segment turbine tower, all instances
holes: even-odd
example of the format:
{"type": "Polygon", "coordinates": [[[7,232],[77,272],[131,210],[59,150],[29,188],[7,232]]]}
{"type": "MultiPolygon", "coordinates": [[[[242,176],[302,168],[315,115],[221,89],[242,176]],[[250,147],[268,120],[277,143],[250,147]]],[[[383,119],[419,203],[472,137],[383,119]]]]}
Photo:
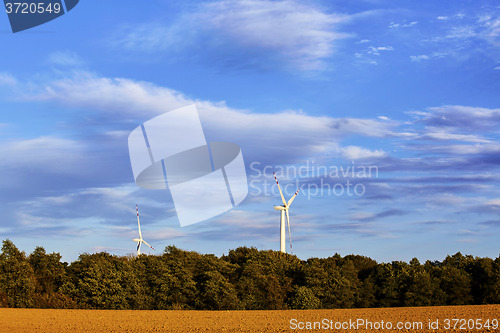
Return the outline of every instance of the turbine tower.
{"type": "Polygon", "coordinates": [[[132,239],[134,240],[132,241],[137,242],[137,256],[138,256],[142,253],[140,252],[141,244],[143,243],[148,246],[152,249],[155,250],[154,248],[145,241],[143,240],[141,230],[139,216],[138,210],[138,206],[136,204],[137,220],[138,222],[139,238],[132,239]]]}
{"type": "Polygon", "coordinates": [[[279,206],[274,206],[274,210],[279,210],[281,214],[280,219],[280,251],[284,253],[286,252],[286,246],[285,217],[286,214],[286,220],[288,227],[288,229],[290,244],[291,253],[293,254],[290,226],[289,215],[288,211],[290,206],[300,190],[300,188],[296,191],[294,195],[290,198],[288,202],[286,202],[280,187],[276,176],[273,171],[274,177],[278,186],[279,191],[282,199],[283,205],[279,206]]]}

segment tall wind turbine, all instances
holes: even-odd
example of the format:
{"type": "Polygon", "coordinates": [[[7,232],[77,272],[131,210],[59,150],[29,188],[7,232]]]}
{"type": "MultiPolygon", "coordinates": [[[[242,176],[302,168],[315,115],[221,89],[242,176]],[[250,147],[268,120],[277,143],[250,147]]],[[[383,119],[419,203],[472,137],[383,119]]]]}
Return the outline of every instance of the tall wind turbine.
{"type": "Polygon", "coordinates": [[[132,241],[137,242],[137,256],[138,256],[142,253],[140,252],[141,244],[143,243],[148,246],[152,249],[155,250],[154,248],[145,241],[143,240],[141,230],[139,216],[138,210],[138,206],[136,205],[137,218],[138,222],[139,238],[132,239],[134,240],[132,241]]]}
{"type": "Polygon", "coordinates": [[[276,176],[273,171],[274,177],[278,186],[279,191],[282,199],[283,205],[281,206],[274,206],[274,209],[281,211],[280,224],[280,251],[284,253],[287,251],[285,250],[286,244],[285,221],[285,214],[286,216],[286,221],[288,226],[288,230],[290,243],[291,252],[293,255],[290,226],[289,215],[288,211],[290,206],[300,190],[300,188],[296,191],[294,195],[290,198],[288,202],[286,202],[280,187],[276,176]]]}

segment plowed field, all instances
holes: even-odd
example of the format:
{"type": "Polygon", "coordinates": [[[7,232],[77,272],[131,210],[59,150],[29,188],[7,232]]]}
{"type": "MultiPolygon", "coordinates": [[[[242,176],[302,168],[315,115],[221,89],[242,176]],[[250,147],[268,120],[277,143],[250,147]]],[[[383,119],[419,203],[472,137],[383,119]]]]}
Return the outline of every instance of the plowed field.
{"type": "Polygon", "coordinates": [[[500,305],[482,305],[480,306],[459,306],[368,309],[253,311],[143,311],[81,310],[21,309],[0,309],[0,332],[175,332],[268,332],[301,331],[364,332],[499,332],[500,305]]]}

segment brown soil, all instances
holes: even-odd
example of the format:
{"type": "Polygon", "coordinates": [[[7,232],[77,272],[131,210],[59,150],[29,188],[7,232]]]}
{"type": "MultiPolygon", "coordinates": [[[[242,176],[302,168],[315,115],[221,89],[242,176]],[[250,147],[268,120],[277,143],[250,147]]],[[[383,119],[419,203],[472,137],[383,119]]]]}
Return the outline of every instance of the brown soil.
{"type": "Polygon", "coordinates": [[[0,309],[0,332],[174,332],[272,332],[295,331],[370,332],[500,332],[500,305],[481,305],[479,306],[462,306],[403,308],[315,310],[252,311],[163,311],[63,310],[41,309],[0,309]],[[397,323],[406,323],[407,328],[397,329],[397,323]],[[490,328],[479,328],[480,324],[484,324],[488,321],[490,328]],[[429,322],[436,326],[429,328],[429,322]],[[392,324],[392,330],[387,327],[392,324]],[[302,326],[306,330],[299,330],[302,326]]]}

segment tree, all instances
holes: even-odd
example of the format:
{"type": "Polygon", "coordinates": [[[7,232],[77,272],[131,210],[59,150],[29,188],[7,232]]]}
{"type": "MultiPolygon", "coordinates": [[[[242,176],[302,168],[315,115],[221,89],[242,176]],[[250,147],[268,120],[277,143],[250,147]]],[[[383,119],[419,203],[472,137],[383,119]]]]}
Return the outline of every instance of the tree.
{"type": "Polygon", "coordinates": [[[471,278],[471,292],[474,299],[474,304],[487,304],[491,298],[491,293],[493,289],[494,279],[494,261],[489,258],[477,258],[477,257],[470,261],[469,261],[465,269],[469,274],[471,278]]]}
{"type": "Polygon", "coordinates": [[[197,299],[199,303],[198,309],[220,310],[238,309],[242,308],[238,299],[236,289],[221,273],[216,270],[211,270],[201,273],[198,278],[197,288],[199,292],[197,299]]]}
{"type": "Polygon", "coordinates": [[[13,242],[7,239],[8,240],[3,241],[2,252],[0,255],[0,286],[1,300],[3,304],[9,307],[32,307],[34,303],[33,298],[35,294],[35,278],[33,270],[26,258],[25,253],[20,251],[14,244],[13,242]]]}
{"type": "Polygon", "coordinates": [[[383,307],[393,307],[401,305],[399,297],[399,287],[398,282],[396,277],[397,271],[394,269],[392,264],[386,263],[381,263],[376,267],[374,271],[373,276],[375,287],[375,294],[378,302],[378,306],[383,307]]]}
{"type": "Polygon", "coordinates": [[[47,254],[43,247],[36,247],[34,251],[29,255],[28,260],[34,271],[37,283],[36,288],[37,293],[52,293],[57,292],[63,281],[65,274],[65,267],[60,261],[61,255],[58,253],[47,254]]]}
{"type": "Polygon", "coordinates": [[[294,297],[292,301],[292,309],[318,309],[321,303],[312,290],[305,286],[299,286],[295,292],[294,297]]]}
{"type": "Polygon", "coordinates": [[[490,304],[500,304],[500,254],[495,260],[493,264],[493,271],[492,278],[487,290],[485,298],[485,301],[490,304]]]}
{"type": "Polygon", "coordinates": [[[436,286],[431,277],[431,276],[419,262],[417,258],[413,258],[410,262],[408,273],[406,279],[407,287],[403,295],[403,306],[428,306],[432,304],[436,286]]]}
{"type": "Polygon", "coordinates": [[[446,258],[443,262],[427,260],[423,266],[415,257],[408,263],[401,261],[380,264],[367,257],[352,255],[343,257],[337,254],[325,259],[313,258],[303,261],[292,255],[274,251],[260,251],[254,248],[240,247],[219,258],[214,255],[205,255],[168,246],[162,255],[146,255],[121,257],[105,253],[83,254],[69,266],[61,261],[60,253],[47,253],[43,247],[37,247],[28,257],[9,240],[4,240],[0,255],[0,307],[78,308],[112,309],[201,309],[219,310],[230,309],[291,309],[416,306],[500,303],[500,256],[494,260],[463,255],[459,252],[446,258]]]}
{"type": "Polygon", "coordinates": [[[441,290],[445,293],[446,301],[446,305],[464,305],[473,304],[473,298],[471,294],[471,279],[469,275],[464,271],[458,268],[454,267],[450,265],[442,266],[441,272],[440,285],[441,290]]]}
{"type": "Polygon", "coordinates": [[[65,271],[66,265],[60,261],[61,257],[60,253],[55,253],[47,254],[43,247],[36,247],[34,251],[28,256],[28,261],[33,269],[36,281],[34,301],[34,306],[38,308],[72,308],[76,307],[76,303],[69,297],[63,294],[59,290],[66,278],[66,273],[65,271]]]}
{"type": "Polygon", "coordinates": [[[126,284],[123,273],[126,262],[121,259],[104,252],[93,254],[81,254],[77,262],[71,264],[68,269],[72,278],[64,284],[61,289],[65,294],[77,300],[80,306],[98,309],[125,309],[129,308],[126,299],[124,288],[126,284]]]}
{"type": "Polygon", "coordinates": [[[150,288],[151,293],[154,297],[154,309],[191,309],[195,307],[196,299],[196,284],[194,280],[194,271],[197,260],[200,256],[198,253],[185,251],[179,249],[174,246],[167,246],[162,256],[158,257],[158,260],[152,260],[153,264],[148,270],[150,288]]]}
{"type": "Polygon", "coordinates": [[[300,278],[301,274],[302,262],[295,256],[275,251],[249,251],[249,258],[240,258],[243,265],[235,270],[239,273],[236,283],[236,288],[239,298],[246,309],[285,309],[290,307],[294,293],[294,286],[300,278]]]}
{"type": "Polygon", "coordinates": [[[345,260],[338,255],[325,259],[316,259],[308,260],[306,268],[306,278],[307,284],[315,294],[321,301],[323,308],[352,308],[357,301],[360,283],[358,277],[358,273],[353,262],[349,258],[345,260]]]}

